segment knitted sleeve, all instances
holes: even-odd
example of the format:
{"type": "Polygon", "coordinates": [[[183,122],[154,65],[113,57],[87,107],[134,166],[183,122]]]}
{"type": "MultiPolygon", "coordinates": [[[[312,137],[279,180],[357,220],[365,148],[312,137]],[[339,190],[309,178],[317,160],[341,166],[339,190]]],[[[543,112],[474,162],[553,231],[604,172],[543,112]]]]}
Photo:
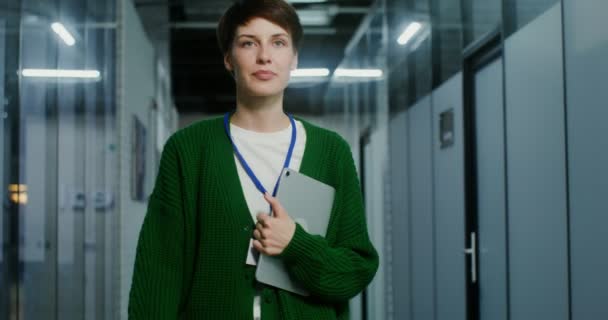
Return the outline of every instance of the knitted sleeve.
{"type": "Polygon", "coordinates": [[[184,220],[180,178],[180,168],[175,143],[170,139],[167,143],[162,153],[160,165],[153,192],[150,198],[146,215],[139,236],[128,308],[129,319],[177,319],[183,283],[182,276],[183,272],[182,268],[184,255],[184,220]]]}
{"type": "Polygon", "coordinates": [[[351,151],[346,142],[340,138],[341,142],[337,160],[339,180],[336,190],[332,221],[328,227],[327,238],[335,237],[336,241],[330,245],[324,237],[307,233],[300,225],[296,225],[296,230],[292,239],[280,256],[285,262],[292,276],[296,279],[315,296],[329,302],[343,302],[357,295],[371,282],[378,268],[378,255],[371,242],[368,235],[361,191],[359,182],[351,151]]]}

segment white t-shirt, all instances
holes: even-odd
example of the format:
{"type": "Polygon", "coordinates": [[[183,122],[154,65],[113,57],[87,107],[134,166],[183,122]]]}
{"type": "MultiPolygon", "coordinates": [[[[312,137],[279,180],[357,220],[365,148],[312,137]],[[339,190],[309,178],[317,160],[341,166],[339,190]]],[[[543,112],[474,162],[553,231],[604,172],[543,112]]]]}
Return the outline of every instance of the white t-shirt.
{"type": "MultiPolygon", "coordinates": [[[[280,131],[268,133],[263,133],[247,130],[231,124],[230,129],[233,141],[241,154],[249,166],[266,190],[272,194],[274,187],[283,167],[291,139],[291,124],[287,128],[280,131]]],[[[250,212],[255,222],[257,214],[261,212],[268,213],[270,208],[269,205],[246,172],[235,154],[234,158],[236,162],[238,174],[246,201],[250,212]]],[[[295,171],[299,171],[306,142],[306,135],[305,130],[301,122],[296,120],[296,141],[289,167],[295,171]]]]}
{"type": "MultiPolygon", "coordinates": [[[[262,133],[241,128],[230,123],[230,130],[233,142],[253,172],[267,191],[272,194],[277,180],[282,170],[291,140],[292,130],[291,124],[283,130],[267,133],[262,133]]],[[[254,221],[257,221],[256,215],[261,212],[268,213],[270,209],[269,203],[264,199],[263,194],[259,191],[235,154],[234,158],[236,162],[238,174],[248,208],[254,221]]],[[[301,122],[296,120],[296,141],[289,166],[291,170],[299,171],[306,143],[306,132],[301,122]]],[[[260,293],[256,292],[253,306],[254,320],[261,320],[260,293]]]]}

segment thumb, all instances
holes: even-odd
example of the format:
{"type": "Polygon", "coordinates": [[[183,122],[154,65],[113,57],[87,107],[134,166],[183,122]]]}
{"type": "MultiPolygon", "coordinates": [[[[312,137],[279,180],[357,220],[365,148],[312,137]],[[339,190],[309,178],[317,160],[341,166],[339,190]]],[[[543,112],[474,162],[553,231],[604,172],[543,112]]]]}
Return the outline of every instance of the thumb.
{"type": "Polygon", "coordinates": [[[284,209],[280,203],[276,198],[271,196],[269,193],[264,193],[264,197],[269,204],[271,205],[273,213],[273,216],[277,218],[281,218],[287,216],[287,215],[284,209]]]}

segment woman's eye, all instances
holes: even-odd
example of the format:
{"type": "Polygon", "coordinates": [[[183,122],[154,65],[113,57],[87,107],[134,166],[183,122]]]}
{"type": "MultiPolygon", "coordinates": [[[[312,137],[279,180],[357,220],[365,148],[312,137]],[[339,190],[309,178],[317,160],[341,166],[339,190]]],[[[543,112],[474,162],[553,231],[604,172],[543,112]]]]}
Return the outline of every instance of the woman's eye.
{"type": "Polygon", "coordinates": [[[243,47],[251,47],[254,43],[251,41],[244,41],[246,42],[242,42],[241,45],[243,47]]]}

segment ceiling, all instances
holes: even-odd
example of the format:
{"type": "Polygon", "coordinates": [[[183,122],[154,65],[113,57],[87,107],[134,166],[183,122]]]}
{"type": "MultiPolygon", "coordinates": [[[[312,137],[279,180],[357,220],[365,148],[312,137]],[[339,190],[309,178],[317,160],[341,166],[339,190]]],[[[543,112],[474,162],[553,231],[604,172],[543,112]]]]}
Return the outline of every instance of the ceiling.
{"type": "MultiPolygon", "coordinates": [[[[179,113],[220,113],[233,109],[235,105],[235,92],[234,81],[224,68],[222,57],[218,47],[215,33],[217,24],[223,12],[232,4],[234,0],[188,0],[166,1],[135,0],[137,7],[156,8],[156,10],[145,10],[147,16],[158,12],[159,6],[167,10],[170,45],[169,52],[170,56],[173,99],[179,113]]],[[[372,0],[342,0],[312,3],[294,3],[304,27],[304,33],[299,53],[299,68],[326,68],[333,70],[343,58],[344,49],[371,5],[372,0]],[[327,17],[327,21],[314,21],[323,15],[327,17]]],[[[322,99],[327,88],[327,83],[319,83],[314,85],[290,85],[286,91],[285,108],[291,112],[302,114],[317,114],[321,112],[322,99]]],[[[154,20],[154,17],[144,17],[143,20],[154,20]]]]}

